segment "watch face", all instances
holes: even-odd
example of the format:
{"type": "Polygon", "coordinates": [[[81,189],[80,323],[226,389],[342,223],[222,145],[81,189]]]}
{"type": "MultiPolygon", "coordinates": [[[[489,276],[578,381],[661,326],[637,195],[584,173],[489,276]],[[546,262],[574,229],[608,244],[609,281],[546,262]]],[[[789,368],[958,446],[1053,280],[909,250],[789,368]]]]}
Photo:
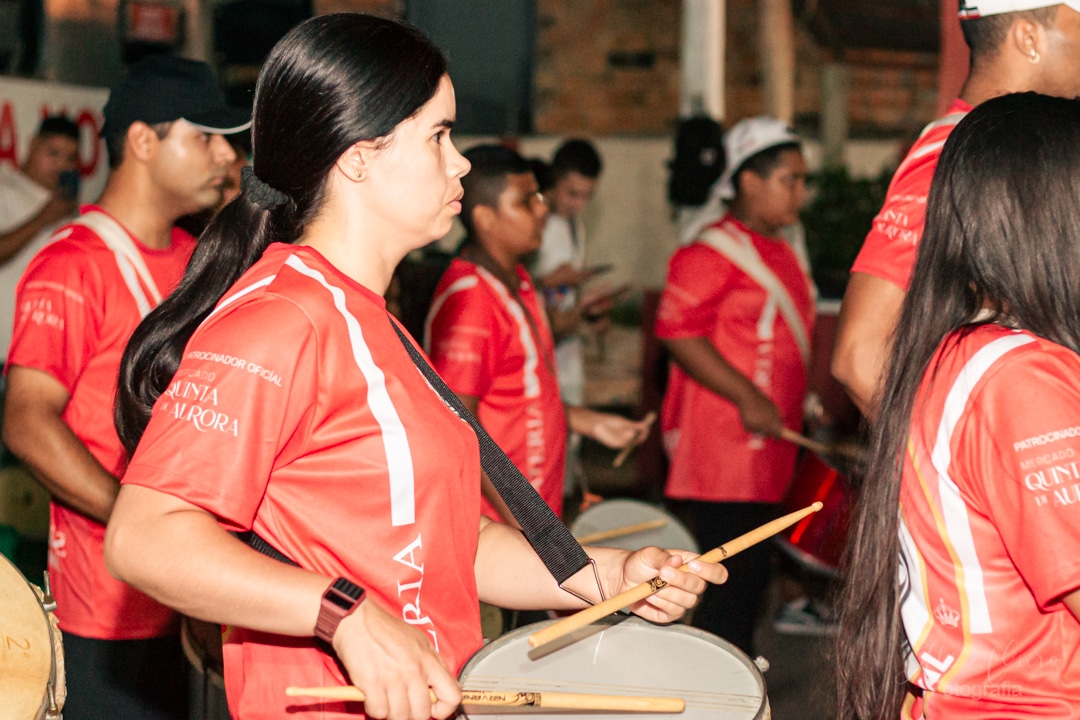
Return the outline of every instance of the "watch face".
{"type": "Polygon", "coordinates": [[[336,593],[329,593],[329,596],[332,601],[344,609],[350,609],[359,601],[364,597],[364,590],[357,585],[344,578],[339,578],[330,586],[336,593]]]}
{"type": "Polygon", "coordinates": [[[356,599],[335,592],[326,594],[326,599],[343,610],[351,609],[356,602],[356,599]]]}

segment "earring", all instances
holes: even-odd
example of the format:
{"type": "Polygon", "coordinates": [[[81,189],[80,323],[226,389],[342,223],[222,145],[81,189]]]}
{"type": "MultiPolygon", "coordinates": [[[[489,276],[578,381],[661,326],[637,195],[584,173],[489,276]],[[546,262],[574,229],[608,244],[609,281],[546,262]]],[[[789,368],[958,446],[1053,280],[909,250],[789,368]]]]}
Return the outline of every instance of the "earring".
{"type": "Polygon", "coordinates": [[[1041,58],[1040,55],[1036,49],[1032,48],[1030,52],[1029,61],[1031,64],[1035,64],[1039,63],[1041,58]]]}
{"type": "Polygon", "coordinates": [[[362,181],[364,177],[364,175],[363,171],[357,171],[356,176],[357,181],[362,181]]]}

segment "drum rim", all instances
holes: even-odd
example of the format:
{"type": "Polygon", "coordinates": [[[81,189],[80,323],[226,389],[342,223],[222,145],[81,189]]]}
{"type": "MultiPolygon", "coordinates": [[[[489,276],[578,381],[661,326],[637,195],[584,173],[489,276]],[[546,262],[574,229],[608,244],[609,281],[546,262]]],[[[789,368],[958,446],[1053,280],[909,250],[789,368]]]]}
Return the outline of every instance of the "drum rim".
{"type": "Polygon", "coordinates": [[[49,614],[42,603],[34,586],[13,561],[0,553],[0,562],[4,563],[21,578],[31,595],[37,608],[41,614],[49,640],[48,645],[50,664],[49,676],[42,703],[41,708],[43,718],[52,718],[50,711],[55,705],[54,693],[57,681],[57,662],[55,646],[53,640],[54,629],[50,621],[49,614]]]}
{"type": "MultiPolygon", "coordinates": [[[[765,712],[768,707],[768,689],[767,682],[762,671],[746,653],[728,641],[704,630],[690,626],[676,623],[668,624],[653,623],[635,615],[610,615],[592,624],[612,626],[628,623],[636,627],[653,627],[690,636],[726,650],[748,669],[759,685],[761,692],[761,702],[754,716],[755,720],[766,717],[765,712]]],[[[464,676],[473,669],[483,658],[515,640],[529,635],[558,621],[553,619],[518,628],[487,643],[473,653],[462,667],[458,674],[459,681],[465,686],[464,676]]],[[[455,718],[463,718],[468,717],[461,711],[455,718]]]]}
{"type": "MultiPolygon", "coordinates": [[[[674,524],[694,545],[690,547],[677,548],[697,553],[701,552],[694,534],[677,516],[662,505],[634,498],[618,497],[604,499],[580,512],[568,526],[572,534],[578,535],[580,530],[579,523],[591,510],[605,506],[610,507],[614,505],[618,505],[655,510],[674,524]]],[[[601,543],[597,546],[609,547],[601,543]]]]}

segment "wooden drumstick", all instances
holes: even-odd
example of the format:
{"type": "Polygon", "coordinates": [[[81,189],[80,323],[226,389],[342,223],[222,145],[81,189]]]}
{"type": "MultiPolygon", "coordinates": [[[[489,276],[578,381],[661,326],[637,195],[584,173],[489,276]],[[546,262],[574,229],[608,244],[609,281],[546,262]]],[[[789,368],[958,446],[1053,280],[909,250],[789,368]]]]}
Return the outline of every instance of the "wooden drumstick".
{"type": "MultiPolygon", "coordinates": [[[[551,692],[486,691],[462,690],[462,705],[536,707],[573,710],[595,710],[619,712],[664,713],[682,713],[685,708],[685,700],[675,697],[643,697],[551,692]]],[[[365,700],[364,692],[353,686],[321,687],[286,687],[286,695],[290,697],[302,696],[336,700],[361,702],[365,700]]],[[[430,696],[433,703],[438,700],[432,691],[430,696]]]]}
{"type": "Polygon", "coordinates": [[[634,524],[588,534],[576,538],[579,543],[584,545],[622,537],[636,533],[663,527],[667,524],[667,518],[658,518],[634,524]]]}
{"type": "Polygon", "coordinates": [[[852,462],[859,463],[865,462],[865,457],[857,445],[849,443],[842,443],[826,444],[815,441],[785,427],[781,432],[781,438],[787,441],[821,455],[835,458],[841,455],[852,462]]]}
{"type": "Polygon", "coordinates": [[[787,441],[816,453],[824,455],[831,455],[834,451],[833,447],[806,437],[788,428],[784,427],[781,431],[781,438],[787,441]]]}
{"type": "Polygon", "coordinates": [[[633,438],[618,454],[615,458],[612,464],[613,469],[621,467],[630,454],[637,445],[647,437],[652,425],[656,418],[656,414],[653,410],[646,414],[642,421],[645,425],[645,429],[633,438]]]}
{"type": "MultiPolygon", "coordinates": [[[[666,587],[669,583],[657,577],[650,581],[643,583],[541,629],[529,636],[528,642],[531,648],[538,648],[646,598],[666,587]]],[[[699,559],[705,562],[720,562],[782,531],[823,507],[822,502],[816,502],[807,507],[774,520],[701,555],[699,559]]],[[[688,565],[684,564],[680,569],[686,571],[688,565]]]]}

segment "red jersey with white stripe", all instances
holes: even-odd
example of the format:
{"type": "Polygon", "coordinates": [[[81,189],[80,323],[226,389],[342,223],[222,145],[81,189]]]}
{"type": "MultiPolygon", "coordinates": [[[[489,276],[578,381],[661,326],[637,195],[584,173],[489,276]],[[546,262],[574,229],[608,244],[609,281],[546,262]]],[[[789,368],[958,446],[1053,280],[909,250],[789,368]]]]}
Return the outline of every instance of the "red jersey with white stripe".
{"type": "MultiPolygon", "coordinates": [[[[95,233],[83,225],[71,224],[56,231],[53,241],[32,260],[18,286],[14,333],[7,364],[32,368],[47,373],[59,382],[71,397],[61,417],[106,471],[120,478],[127,457],[114,428],[112,410],[122,352],[142,316],[115,254],[95,233]]],[[[50,539],[48,559],[52,592],[57,602],[56,613],[63,631],[94,639],[133,639],[155,637],[175,630],[175,613],[108,575],[103,558],[104,525],[55,501],[50,505],[50,539]]],[[[194,237],[174,227],[170,248],[159,250],[143,246],[134,235],[130,237],[161,293],[168,293],[178,284],[195,245],[194,237]]],[[[104,212],[99,207],[85,206],[83,212],[104,212]]]]}
{"type": "MultiPolygon", "coordinates": [[[[383,298],[349,279],[311,248],[276,244],[238,282],[191,338],[171,385],[160,398],[123,482],[154,488],[208,510],[230,531],[252,530],[303,567],[330,577],[345,576],[365,588],[370,601],[424,632],[453,672],[482,644],[474,569],[479,523],[479,451],[474,433],[434,392],[412,362],[393,329],[383,298]]],[[[289,717],[348,718],[343,704],[299,703],[284,696],[286,686],[340,685],[347,682],[334,658],[320,650],[313,638],[289,638],[235,628],[226,636],[225,673],[230,710],[235,718],[281,718],[292,705],[289,717]]]]}
{"type": "Polygon", "coordinates": [[[956,99],[950,104],[946,115],[927,126],[892,177],[883,206],[876,217],[851,271],[872,275],[888,281],[907,291],[924,227],[928,193],[943,145],[955,126],[973,107],[961,99],[956,99]]]}
{"type": "MultiPolygon", "coordinates": [[[[524,267],[515,268],[519,283],[517,301],[503,283],[487,270],[459,258],[454,260],[438,284],[426,324],[425,341],[434,367],[456,393],[479,397],[478,420],[557,515],[561,516],[567,433],[567,423],[556,374],[553,339],[542,304],[524,267]]],[[[492,505],[483,499],[482,512],[491,519],[502,520],[492,505]]]]}
{"type": "MultiPolygon", "coordinates": [[[[719,251],[699,240],[678,250],[671,260],[666,284],[661,298],[655,332],[660,339],[707,338],[727,362],[757,385],[777,406],[787,427],[800,430],[807,372],[797,339],[771,293],[719,251]]],[[[667,497],[708,501],[781,502],[788,489],[797,449],[789,443],[750,434],[743,429],[735,404],[692,380],[679,366],[672,362],[661,418],[665,446],[671,461],[666,490],[667,497]]],[[[815,312],[810,281],[789,243],[752,232],[730,215],[711,226],[753,247],[764,266],[782,283],[810,336],[815,312]]]]}
{"type": "Polygon", "coordinates": [[[1080,717],[1080,623],[1059,600],[1080,586],[1080,358],[1074,352],[1025,332],[988,325],[948,338],[930,365],[916,399],[901,483],[901,557],[902,619],[912,651],[908,668],[913,681],[923,688],[926,718],[1080,717]]]}

